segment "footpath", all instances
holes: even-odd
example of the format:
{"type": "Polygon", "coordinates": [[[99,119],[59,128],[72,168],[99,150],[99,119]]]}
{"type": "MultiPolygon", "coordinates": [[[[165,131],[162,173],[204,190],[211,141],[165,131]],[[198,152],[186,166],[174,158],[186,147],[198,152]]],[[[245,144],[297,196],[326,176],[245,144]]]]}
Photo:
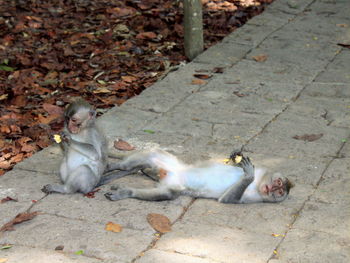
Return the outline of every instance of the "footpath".
{"type": "Polygon", "coordinates": [[[112,149],[113,140],[120,138],[140,149],[158,147],[168,150],[189,163],[210,159],[224,159],[234,150],[244,145],[245,154],[251,157],[256,166],[263,166],[271,172],[279,172],[289,177],[296,184],[286,201],[276,204],[226,205],[210,200],[181,197],[173,201],[149,202],[131,199],[113,202],[106,199],[103,194],[115,183],[141,187],[150,187],[155,183],[139,175],[130,175],[101,188],[92,199],[79,194],[69,195],[54,194],[46,196],[40,190],[44,184],[60,182],[56,174],[61,156],[58,147],[52,146],[24,161],[0,178],[0,199],[10,196],[19,200],[0,204],[0,226],[10,221],[20,212],[41,212],[33,219],[14,226],[15,231],[0,232],[0,262],[13,263],[72,263],[122,263],[126,262],[145,263],[224,263],[261,263],[350,262],[350,48],[350,0],[276,0],[261,14],[200,55],[192,62],[171,73],[138,96],[109,111],[97,120],[106,133],[112,149]],[[155,231],[146,220],[149,213],[158,213],[168,217],[172,223],[172,232],[161,234],[155,231]],[[122,226],[122,232],[116,233],[104,230],[108,221],[122,226]],[[212,76],[202,81],[195,80],[194,73],[212,76]],[[12,246],[4,250],[5,245],[12,246]]]}

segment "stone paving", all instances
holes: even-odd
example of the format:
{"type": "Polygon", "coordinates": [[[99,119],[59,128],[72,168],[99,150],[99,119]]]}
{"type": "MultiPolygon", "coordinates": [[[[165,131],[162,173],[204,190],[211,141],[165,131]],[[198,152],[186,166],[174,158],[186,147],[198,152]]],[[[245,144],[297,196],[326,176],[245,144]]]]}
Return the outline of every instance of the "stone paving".
{"type": "MultiPolygon", "coordinates": [[[[18,198],[18,202],[0,203],[0,226],[9,221],[22,211],[40,211],[39,215],[29,221],[16,225],[15,230],[0,233],[0,248],[10,243],[11,249],[0,249],[0,262],[36,262],[81,262],[88,263],[107,262],[166,263],[250,262],[290,263],[319,262],[350,262],[350,49],[336,44],[350,44],[350,0],[276,0],[260,15],[256,17],[199,56],[192,62],[171,73],[138,96],[109,111],[98,120],[109,140],[111,149],[114,139],[121,138],[140,149],[158,147],[168,150],[190,163],[200,160],[225,158],[231,151],[244,145],[246,152],[257,166],[263,166],[272,172],[278,171],[288,176],[295,184],[288,199],[278,204],[227,205],[211,200],[182,197],[172,201],[148,202],[132,199],[110,202],[103,195],[111,186],[104,186],[90,199],[80,194],[66,195],[53,194],[46,196],[40,190],[43,185],[58,182],[57,169],[61,157],[58,147],[52,146],[24,161],[0,178],[0,199],[9,196],[18,198]],[[157,213],[167,216],[172,221],[172,232],[160,235],[149,225],[146,218],[149,213],[157,213]],[[201,85],[192,85],[195,73],[213,74],[201,85]],[[324,134],[320,139],[310,142],[292,138],[306,134],[324,134]],[[119,234],[104,230],[107,222],[119,223],[123,229],[119,234]],[[267,60],[259,63],[253,57],[265,55],[267,60]],[[216,67],[223,67],[223,73],[212,73],[216,67]],[[63,246],[62,252],[54,249],[59,246],[63,246]]],[[[139,175],[132,175],[118,180],[120,184],[149,187],[155,183],[139,175]]]]}

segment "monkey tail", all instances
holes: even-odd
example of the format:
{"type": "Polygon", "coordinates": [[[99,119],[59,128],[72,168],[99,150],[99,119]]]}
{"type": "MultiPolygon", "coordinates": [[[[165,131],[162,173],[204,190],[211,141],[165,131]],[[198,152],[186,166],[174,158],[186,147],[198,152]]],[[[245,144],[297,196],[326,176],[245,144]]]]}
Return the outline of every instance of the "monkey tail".
{"type": "Polygon", "coordinates": [[[150,156],[150,159],[151,163],[155,165],[156,167],[161,168],[169,172],[173,172],[175,173],[186,168],[186,164],[185,164],[179,160],[174,156],[170,154],[166,153],[158,152],[156,152],[150,156]]]}

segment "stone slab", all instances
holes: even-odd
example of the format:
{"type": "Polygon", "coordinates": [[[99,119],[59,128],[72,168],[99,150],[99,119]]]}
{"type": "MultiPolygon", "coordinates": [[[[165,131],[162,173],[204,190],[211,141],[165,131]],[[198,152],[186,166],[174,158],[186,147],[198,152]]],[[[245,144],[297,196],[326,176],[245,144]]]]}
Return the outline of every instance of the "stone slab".
{"type": "Polygon", "coordinates": [[[209,263],[214,262],[210,260],[198,257],[196,257],[188,255],[183,255],[178,253],[170,252],[163,251],[155,249],[151,249],[146,252],[142,257],[135,261],[137,263],[165,263],[163,262],[172,263],[176,263],[180,262],[187,263],[209,263]]]}
{"type": "Polygon", "coordinates": [[[350,258],[350,254],[349,249],[350,241],[348,237],[329,234],[321,231],[312,231],[297,229],[293,229],[288,234],[286,238],[278,249],[277,252],[276,260],[270,260],[271,263],[280,263],[284,262],[295,263],[303,262],[307,263],[320,262],[330,263],[337,262],[348,262],[350,258]]]}
{"type": "Polygon", "coordinates": [[[10,249],[0,251],[0,259],[4,258],[8,260],[4,262],[13,263],[17,262],[36,263],[49,263],[47,262],[54,263],[99,263],[103,261],[95,258],[91,258],[81,255],[76,255],[52,250],[54,249],[44,249],[32,247],[18,246],[12,246],[10,249]]]}
{"type": "Polygon", "coordinates": [[[0,239],[0,244],[11,244],[23,246],[34,246],[39,248],[53,250],[58,246],[63,245],[65,253],[75,253],[82,250],[84,256],[99,258],[103,260],[114,260],[118,262],[129,262],[148,246],[153,238],[153,234],[124,227],[121,232],[117,233],[105,230],[105,224],[92,223],[81,220],[75,220],[49,215],[39,215],[30,221],[24,222],[17,226],[16,231],[4,232],[0,239]]]}
{"type": "Polygon", "coordinates": [[[266,262],[279,240],[269,235],[252,232],[248,232],[244,230],[233,229],[226,226],[191,223],[178,221],[173,228],[173,231],[166,234],[156,243],[155,248],[164,251],[172,251],[180,254],[193,256],[220,262],[266,262]]]}

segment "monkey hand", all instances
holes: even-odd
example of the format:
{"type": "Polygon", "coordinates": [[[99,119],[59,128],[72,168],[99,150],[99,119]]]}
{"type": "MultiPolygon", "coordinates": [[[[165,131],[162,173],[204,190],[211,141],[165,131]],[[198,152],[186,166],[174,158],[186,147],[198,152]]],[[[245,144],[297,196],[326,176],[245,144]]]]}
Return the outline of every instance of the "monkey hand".
{"type": "Polygon", "coordinates": [[[242,157],[242,159],[240,163],[239,163],[243,170],[244,170],[245,176],[247,178],[251,180],[254,180],[254,169],[255,171],[254,165],[253,165],[248,157],[242,157]]]}
{"type": "Polygon", "coordinates": [[[41,190],[43,192],[47,194],[49,194],[53,192],[53,190],[52,185],[48,184],[44,186],[41,190]]]}
{"type": "Polygon", "coordinates": [[[71,135],[70,137],[69,133],[62,131],[64,132],[60,132],[62,133],[60,134],[62,142],[64,142],[68,144],[71,142],[71,135]]]}
{"type": "Polygon", "coordinates": [[[132,196],[132,190],[127,188],[121,187],[117,185],[118,186],[112,186],[111,189],[116,191],[111,192],[107,192],[105,195],[106,198],[112,201],[115,201],[124,199],[128,198],[132,196]]]}

